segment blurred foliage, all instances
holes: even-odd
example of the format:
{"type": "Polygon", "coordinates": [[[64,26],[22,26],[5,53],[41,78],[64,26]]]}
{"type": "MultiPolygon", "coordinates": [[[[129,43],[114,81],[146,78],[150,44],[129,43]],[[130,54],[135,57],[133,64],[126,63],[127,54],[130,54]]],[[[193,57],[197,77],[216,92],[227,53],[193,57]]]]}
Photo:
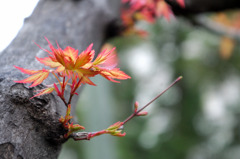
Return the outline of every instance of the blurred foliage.
{"type": "Polygon", "coordinates": [[[123,81],[119,84],[111,84],[107,81],[102,88],[97,88],[102,86],[101,78],[96,80],[98,87],[86,87],[80,98],[78,111],[80,115],[79,123],[85,126],[87,130],[91,131],[98,129],[100,125],[105,128],[117,121],[125,119],[133,111],[133,104],[136,99],[140,102],[140,107],[144,105],[168,85],[172,81],[180,75],[184,77],[182,81],[175,86],[154,103],[148,110],[150,115],[143,117],[135,118],[125,126],[126,137],[120,138],[109,136],[105,136],[89,141],[74,142],[70,141],[64,145],[60,158],[65,158],[66,154],[72,154],[66,158],[74,158],[94,159],[92,153],[95,153],[98,158],[111,159],[129,158],[134,159],[238,159],[240,155],[240,123],[238,119],[240,114],[240,109],[239,105],[240,101],[239,95],[240,91],[240,67],[239,63],[240,55],[240,48],[235,41],[235,46],[230,57],[226,59],[221,58],[220,50],[221,40],[221,36],[213,33],[200,27],[192,26],[188,21],[179,18],[168,22],[162,19],[153,25],[143,23],[138,26],[147,30],[149,33],[148,39],[140,39],[137,37],[124,37],[113,39],[110,43],[117,47],[120,59],[120,68],[127,72],[132,76],[131,80],[123,81]],[[89,129],[89,122],[93,122],[91,128],[89,129]],[[110,103],[100,102],[111,100],[110,103]],[[92,112],[97,110],[97,114],[92,112]],[[101,153],[106,153],[103,157],[101,153]]]}

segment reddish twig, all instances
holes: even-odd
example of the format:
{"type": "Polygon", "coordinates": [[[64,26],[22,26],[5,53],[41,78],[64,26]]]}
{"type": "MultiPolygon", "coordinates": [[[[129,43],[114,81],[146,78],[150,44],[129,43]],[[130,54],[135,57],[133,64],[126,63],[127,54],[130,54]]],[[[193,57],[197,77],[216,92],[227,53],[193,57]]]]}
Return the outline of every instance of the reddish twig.
{"type": "Polygon", "coordinates": [[[124,124],[125,124],[129,121],[134,117],[136,116],[140,116],[140,113],[142,113],[142,115],[147,115],[142,112],[142,111],[151,104],[157,99],[161,96],[167,91],[174,85],[178,82],[184,77],[180,76],[164,90],[158,95],[145,105],[141,108],[138,111],[137,108],[138,104],[136,102],[135,105],[135,109],[133,114],[132,114],[122,122],[118,122],[112,125],[108,128],[104,130],[93,132],[80,132],[72,133],[69,137],[73,138],[75,140],[89,140],[94,137],[97,136],[104,134],[110,134],[114,136],[120,136],[118,137],[125,136],[125,133],[121,133],[124,124]]]}
{"type": "Polygon", "coordinates": [[[147,107],[151,104],[157,99],[161,96],[174,85],[178,82],[184,77],[181,76],[179,77],[173,82],[164,90],[158,95],[149,102],[144,106],[142,108],[135,112],[122,122],[125,124],[126,123],[138,114],[147,107]]]}

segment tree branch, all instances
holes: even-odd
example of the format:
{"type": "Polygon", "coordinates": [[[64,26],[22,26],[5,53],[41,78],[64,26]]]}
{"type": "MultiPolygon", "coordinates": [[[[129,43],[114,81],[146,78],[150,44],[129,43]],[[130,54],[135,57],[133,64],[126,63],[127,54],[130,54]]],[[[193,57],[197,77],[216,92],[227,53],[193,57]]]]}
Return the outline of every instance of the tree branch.
{"type": "Polygon", "coordinates": [[[202,27],[210,31],[220,35],[223,36],[227,36],[238,41],[240,41],[240,33],[239,29],[235,28],[228,27],[221,24],[217,22],[216,22],[210,18],[207,17],[203,15],[200,15],[190,19],[191,22],[195,25],[201,26],[202,27]]]}
{"type": "Polygon", "coordinates": [[[173,10],[176,15],[190,15],[202,13],[211,12],[215,12],[232,9],[239,9],[240,7],[240,1],[236,0],[185,0],[185,8],[180,7],[175,1],[171,0],[166,0],[172,7],[173,10]]]}

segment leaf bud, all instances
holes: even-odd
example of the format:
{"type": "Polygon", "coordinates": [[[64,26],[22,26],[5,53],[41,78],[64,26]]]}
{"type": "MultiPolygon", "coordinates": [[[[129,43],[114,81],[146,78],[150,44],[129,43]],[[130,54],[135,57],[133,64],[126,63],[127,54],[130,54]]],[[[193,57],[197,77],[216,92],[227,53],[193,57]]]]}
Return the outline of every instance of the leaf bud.
{"type": "Polygon", "coordinates": [[[137,101],[134,103],[134,112],[137,112],[139,104],[137,101]]]}
{"type": "Polygon", "coordinates": [[[140,112],[136,115],[139,116],[145,116],[149,113],[145,111],[141,112],[140,112]]]}

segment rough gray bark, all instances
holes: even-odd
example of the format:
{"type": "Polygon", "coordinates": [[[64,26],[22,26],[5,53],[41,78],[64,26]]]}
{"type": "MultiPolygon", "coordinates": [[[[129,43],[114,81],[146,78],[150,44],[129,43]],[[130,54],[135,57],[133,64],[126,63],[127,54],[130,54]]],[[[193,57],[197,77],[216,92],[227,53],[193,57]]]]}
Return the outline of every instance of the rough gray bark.
{"type": "MultiPolygon", "coordinates": [[[[35,88],[30,88],[26,85],[13,83],[13,80],[19,80],[27,77],[12,66],[15,65],[25,68],[32,69],[41,69],[43,65],[35,60],[35,56],[41,57],[46,56],[46,53],[38,48],[34,43],[35,42],[48,50],[48,45],[44,38],[45,35],[54,45],[56,39],[62,48],[68,45],[81,50],[85,49],[92,41],[97,52],[107,35],[107,30],[112,23],[119,17],[120,0],[83,0],[79,1],[65,0],[41,0],[30,17],[25,20],[24,25],[12,43],[1,53],[0,66],[0,146],[0,159],[22,158],[29,159],[43,159],[52,159],[57,158],[61,148],[61,144],[65,141],[62,137],[64,130],[58,122],[60,115],[64,115],[66,109],[62,102],[52,95],[47,95],[29,100],[33,95],[35,90],[42,86],[35,88]]],[[[50,79],[44,83],[52,83],[54,79],[50,79]]]]}
{"type": "MultiPolygon", "coordinates": [[[[26,85],[13,83],[13,80],[19,80],[27,77],[12,67],[15,65],[25,68],[34,69],[38,69],[43,66],[35,60],[35,56],[42,57],[47,55],[32,42],[36,42],[44,48],[48,48],[47,43],[44,39],[45,35],[53,44],[56,39],[62,48],[68,45],[76,48],[80,51],[86,48],[90,43],[94,42],[94,48],[98,51],[108,34],[114,30],[114,25],[119,15],[120,0],[83,0],[79,1],[67,0],[41,0],[34,11],[31,17],[26,19],[23,27],[17,36],[13,41],[0,55],[0,112],[0,159],[19,159],[23,158],[28,159],[47,158],[52,159],[57,158],[61,148],[61,144],[65,141],[62,137],[64,131],[58,121],[60,115],[64,115],[66,109],[62,102],[57,99],[54,95],[47,95],[29,100],[33,95],[35,90],[44,86],[39,86],[35,88],[30,88],[26,85]],[[110,28],[113,30],[108,30],[110,28]]],[[[204,11],[219,10],[229,8],[240,7],[239,1],[235,0],[226,0],[222,1],[216,0],[186,0],[186,8],[182,9],[172,4],[174,10],[180,14],[206,12],[204,11]]],[[[50,79],[45,83],[52,83],[54,79],[50,79]]]]}

